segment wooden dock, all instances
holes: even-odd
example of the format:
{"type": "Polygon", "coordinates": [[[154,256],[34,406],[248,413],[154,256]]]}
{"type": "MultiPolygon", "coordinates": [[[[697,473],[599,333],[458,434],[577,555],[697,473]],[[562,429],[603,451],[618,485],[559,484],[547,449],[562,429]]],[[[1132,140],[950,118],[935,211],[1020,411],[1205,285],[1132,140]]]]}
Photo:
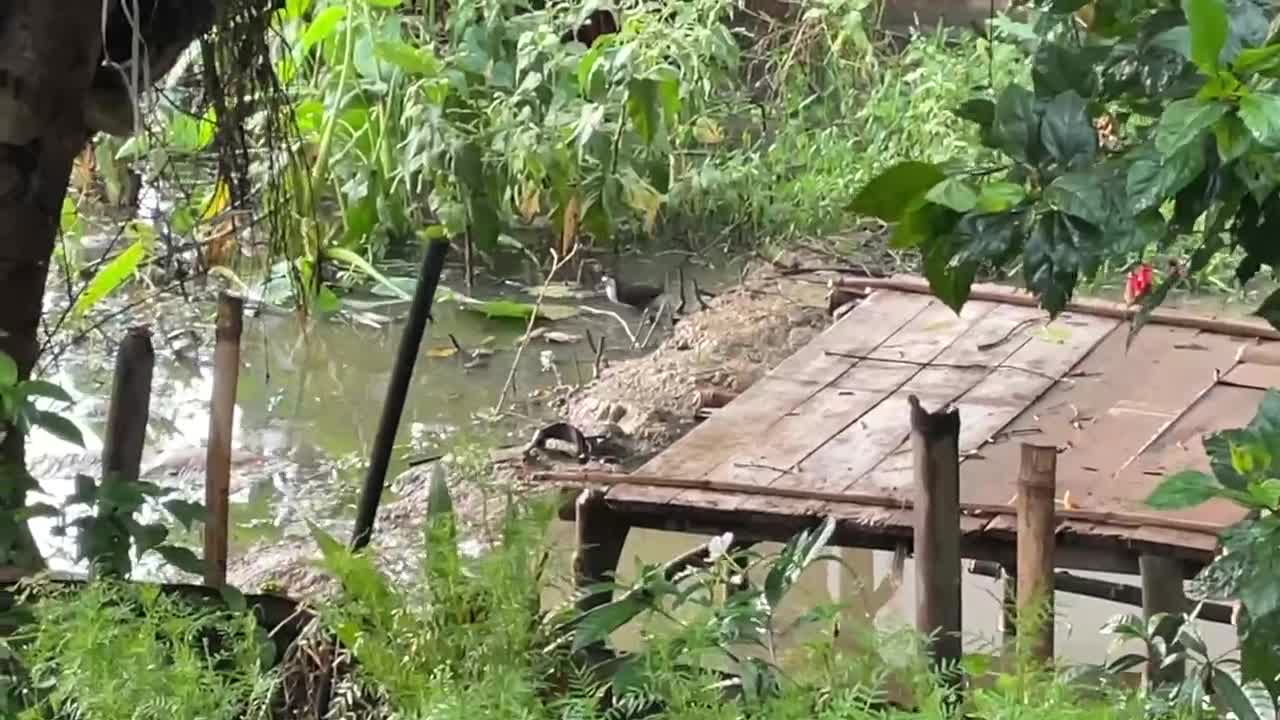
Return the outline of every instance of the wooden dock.
{"type": "Polygon", "coordinates": [[[609,522],[624,537],[629,526],[712,534],[730,531],[747,540],[782,540],[830,515],[839,521],[834,541],[841,546],[911,550],[913,527],[909,397],[915,395],[928,410],[954,406],[960,414],[961,553],[966,557],[1012,565],[1021,443],[1057,446],[1057,567],[1136,574],[1142,555],[1176,559],[1188,576],[1212,558],[1220,530],[1242,516],[1236,507],[1216,501],[1187,512],[1155,512],[1143,502],[1164,475],[1188,468],[1208,469],[1200,438],[1206,432],[1247,425],[1266,388],[1280,385],[1280,343],[1275,332],[1261,322],[1235,321],[1226,324],[1170,313],[1157,317],[1126,347],[1129,325],[1120,306],[1102,303],[1082,305],[1051,322],[1019,292],[994,286],[980,287],[959,316],[929,294],[923,282],[895,279],[871,290],[856,308],[672,446],[632,474],[560,473],[542,479],[598,487],[609,522]]]}

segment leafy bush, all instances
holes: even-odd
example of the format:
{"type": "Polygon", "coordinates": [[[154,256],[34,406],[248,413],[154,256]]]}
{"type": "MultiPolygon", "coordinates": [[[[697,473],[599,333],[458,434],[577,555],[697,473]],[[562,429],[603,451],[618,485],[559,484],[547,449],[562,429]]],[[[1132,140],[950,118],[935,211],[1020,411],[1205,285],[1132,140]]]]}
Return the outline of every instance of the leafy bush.
{"type": "Polygon", "coordinates": [[[27,720],[74,717],[86,720],[228,720],[261,716],[272,684],[272,675],[266,671],[275,649],[250,612],[204,611],[163,593],[156,586],[135,586],[105,579],[71,591],[36,586],[20,609],[30,617],[4,645],[16,676],[10,675],[9,712],[27,720]]]}
{"type": "MultiPolygon", "coordinates": [[[[1243,283],[1276,261],[1272,229],[1279,204],[1273,154],[1280,103],[1274,84],[1280,75],[1272,5],[1252,0],[1185,0],[1180,7],[1153,0],[1044,1],[1033,4],[1028,24],[1005,23],[1019,35],[1033,59],[1030,87],[1017,82],[959,105],[954,111],[977,125],[984,144],[1004,156],[998,167],[949,166],[913,161],[889,169],[862,189],[856,208],[895,224],[894,245],[920,250],[933,292],[957,309],[966,301],[971,283],[980,269],[1020,267],[1023,280],[1052,314],[1061,311],[1081,279],[1092,278],[1107,260],[1121,265],[1179,242],[1191,253],[1184,266],[1175,263],[1145,297],[1135,330],[1176,284],[1205,269],[1217,254],[1240,251],[1235,275],[1243,283]]],[[[1280,324],[1280,293],[1265,300],[1258,313],[1280,324]]]]}

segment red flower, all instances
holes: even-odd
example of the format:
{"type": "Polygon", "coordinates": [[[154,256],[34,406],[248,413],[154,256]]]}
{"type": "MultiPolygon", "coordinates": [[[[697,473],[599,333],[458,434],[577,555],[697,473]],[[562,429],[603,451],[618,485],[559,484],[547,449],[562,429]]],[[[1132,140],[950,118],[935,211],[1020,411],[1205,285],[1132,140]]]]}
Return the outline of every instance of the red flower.
{"type": "Polygon", "coordinates": [[[1129,304],[1135,303],[1149,292],[1154,282],[1154,271],[1150,265],[1143,263],[1130,271],[1127,278],[1125,289],[1125,301],[1129,304]]]}

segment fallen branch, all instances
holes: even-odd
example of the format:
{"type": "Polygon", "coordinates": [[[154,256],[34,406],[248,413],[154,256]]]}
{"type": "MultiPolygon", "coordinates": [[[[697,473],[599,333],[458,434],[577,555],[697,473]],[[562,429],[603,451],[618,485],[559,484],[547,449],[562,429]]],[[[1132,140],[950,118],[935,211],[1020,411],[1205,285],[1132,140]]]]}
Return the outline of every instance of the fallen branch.
{"type": "Polygon", "coordinates": [[[579,309],[590,314],[612,317],[623,327],[629,339],[633,345],[636,343],[636,337],[624,319],[616,313],[612,311],[598,309],[585,305],[581,305],[579,309]]]}
{"type": "Polygon", "coordinates": [[[538,317],[544,300],[553,279],[564,265],[571,260],[577,251],[577,244],[574,248],[561,259],[552,249],[553,265],[540,290],[529,319],[523,339],[517,349],[508,375],[494,409],[494,414],[501,414],[509,393],[513,387],[518,366],[524,351],[531,342],[533,335],[533,327],[538,317]]]}

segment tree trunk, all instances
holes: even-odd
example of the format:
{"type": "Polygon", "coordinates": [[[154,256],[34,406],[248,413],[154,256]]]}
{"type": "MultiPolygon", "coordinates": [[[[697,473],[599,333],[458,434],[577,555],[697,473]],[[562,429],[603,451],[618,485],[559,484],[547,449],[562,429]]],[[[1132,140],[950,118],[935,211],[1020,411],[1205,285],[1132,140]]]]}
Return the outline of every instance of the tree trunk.
{"type": "MultiPolygon", "coordinates": [[[[0,11],[0,309],[0,349],[13,357],[23,378],[28,376],[36,360],[40,344],[38,334],[46,280],[72,164],[87,139],[84,104],[101,52],[102,0],[5,0],[0,11]]],[[[14,511],[23,507],[32,482],[24,467],[23,437],[8,431],[0,445],[0,566],[36,569],[44,565],[25,522],[18,519],[14,511]]]]}

